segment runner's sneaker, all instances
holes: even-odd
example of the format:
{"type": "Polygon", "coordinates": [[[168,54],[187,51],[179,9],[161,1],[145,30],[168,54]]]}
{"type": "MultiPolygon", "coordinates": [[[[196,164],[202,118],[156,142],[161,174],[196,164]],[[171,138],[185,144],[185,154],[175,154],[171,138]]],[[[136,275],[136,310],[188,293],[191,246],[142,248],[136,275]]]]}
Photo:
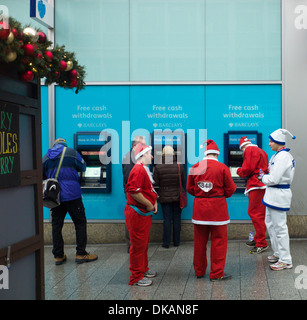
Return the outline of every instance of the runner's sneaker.
{"type": "Polygon", "coordinates": [[[139,281],[135,283],[135,285],[142,286],[148,286],[152,285],[153,281],[148,279],[148,278],[145,277],[139,280],[139,281]]]}
{"type": "Polygon", "coordinates": [[[281,262],[277,262],[277,263],[270,265],[270,268],[275,271],[277,271],[285,269],[290,269],[294,266],[292,264],[288,264],[281,262]]]}
{"type": "Polygon", "coordinates": [[[224,276],[217,278],[210,278],[210,281],[214,282],[216,281],[220,281],[229,280],[233,277],[229,274],[224,274],[224,276]]]}
{"type": "Polygon", "coordinates": [[[252,254],[257,254],[261,253],[266,250],[268,249],[268,245],[267,247],[255,247],[249,252],[252,254]]]}
{"type": "Polygon", "coordinates": [[[148,278],[152,278],[157,276],[157,272],[156,272],[149,270],[145,272],[144,277],[148,278]]]}
{"type": "Polygon", "coordinates": [[[279,258],[274,255],[270,255],[272,256],[268,256],[267,259],[268,262],[274,263],[278,262],[279,258]]]}
{"type": "Polygon", "coordinates": [[[257,242],[253,240],[251,241],[247,241],[246,244],[248,247],[255,247],[256,243],[257,242]]]}

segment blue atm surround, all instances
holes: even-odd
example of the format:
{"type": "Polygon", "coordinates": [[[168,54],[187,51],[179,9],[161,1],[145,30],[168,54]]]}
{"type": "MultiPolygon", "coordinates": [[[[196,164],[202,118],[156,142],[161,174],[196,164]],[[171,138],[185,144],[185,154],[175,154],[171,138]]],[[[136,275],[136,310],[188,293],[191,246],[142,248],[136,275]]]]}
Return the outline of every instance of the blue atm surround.
{"type": "Polygon", "coordinates": [[[77,132],[74,136],[74,142],[75,148],[80,154],[85,161],[87,165],[86,171],[80,174],[80,184],[83,192],[106,193],[110,193],[111,191],[111,135],[106,133],[94,132],[77,132]]]}
{"type": "Polygon", "coordinates": [[[233,179],[237,186],[236,192],[244,192],[246,187],[246,183],[247,179],[239,177],[236,173],[237,168],[242,166],[243,160],[243,152],[239,148],[239,144],[241,137],[246,136],[251,142],[253,144],[257,145],[262,149],[262,134],[257,131],[227,131],[229,132],[224,134],[224,163],[230,168],[233,179]]]}

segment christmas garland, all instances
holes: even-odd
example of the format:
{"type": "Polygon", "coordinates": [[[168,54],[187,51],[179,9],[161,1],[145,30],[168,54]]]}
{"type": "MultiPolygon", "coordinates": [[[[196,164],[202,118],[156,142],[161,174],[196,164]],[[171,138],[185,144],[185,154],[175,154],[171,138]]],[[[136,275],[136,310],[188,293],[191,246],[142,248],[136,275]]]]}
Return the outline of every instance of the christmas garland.
{"type": "Polygon", "coordinates": [[[69,52],[65,50],[65,46],[57,46],[53,47],[53,43],[47,39],[46,33],[28,26],[23,27],[20,23],[13,18],[9,18],[9,26],[4,21],[0,22],[0,61],[14,65],[17,69],[23,81],[30,81],[34,78],[45,78],[45,84],[48,85],[55,83],[61,87],[69,89],[76,88],[76,93],[85,87],[84,76],[85,78],[85,71],[84,66],[80,66],[77,61],[73,52],[69,52]]]}

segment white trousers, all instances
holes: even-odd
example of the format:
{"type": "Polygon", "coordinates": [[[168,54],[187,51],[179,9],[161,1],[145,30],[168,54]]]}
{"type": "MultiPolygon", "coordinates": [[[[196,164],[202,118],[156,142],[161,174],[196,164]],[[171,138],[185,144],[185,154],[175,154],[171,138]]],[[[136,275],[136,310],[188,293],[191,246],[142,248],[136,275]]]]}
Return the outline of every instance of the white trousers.
{"type": "Polygon", "coordinates": [[[271,246],[274,252],[274,256],[279,257],[279,262],[283,262],[288,264],[292,264],[292,258],[290,254],[290,242],[287,224],[287,215],[286,211],[275,210],[268,207],[266,207],[266,213],[265,222],[271,242],[271,246]]]}

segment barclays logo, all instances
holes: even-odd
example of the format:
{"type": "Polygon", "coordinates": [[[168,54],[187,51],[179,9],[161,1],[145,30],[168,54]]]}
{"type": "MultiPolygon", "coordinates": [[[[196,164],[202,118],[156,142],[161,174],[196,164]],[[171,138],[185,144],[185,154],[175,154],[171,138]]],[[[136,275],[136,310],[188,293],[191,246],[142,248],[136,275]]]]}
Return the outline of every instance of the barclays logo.
{"type": "Polygon", "coordinates": [[[44,17],[46,13],[46,7],[44,3],[43,4],[43,0],[39,0],[38,5],[38,9],[40,17],[40,18],[44,18],[44,17]]]}

